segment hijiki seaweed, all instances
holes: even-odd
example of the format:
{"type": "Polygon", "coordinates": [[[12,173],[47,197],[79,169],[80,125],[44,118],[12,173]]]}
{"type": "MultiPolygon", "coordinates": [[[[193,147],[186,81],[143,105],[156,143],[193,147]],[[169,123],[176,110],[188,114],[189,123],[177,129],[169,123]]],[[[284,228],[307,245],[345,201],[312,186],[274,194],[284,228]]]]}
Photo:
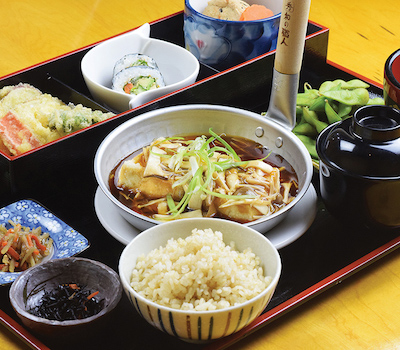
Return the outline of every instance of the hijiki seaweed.
{"type": "Polygon", "coordinates": [[[94,315],[100,312],[103,307],[104,299],[98,299],[94,297],[100,292],[97,291],[93,292],[83,286],[73,283],[61,284],[51,291],[45,291],[38,305],[27,311],[36,316],[52,320],[62,321],[69,320],[74,320],[86,318],[94,315]]]}

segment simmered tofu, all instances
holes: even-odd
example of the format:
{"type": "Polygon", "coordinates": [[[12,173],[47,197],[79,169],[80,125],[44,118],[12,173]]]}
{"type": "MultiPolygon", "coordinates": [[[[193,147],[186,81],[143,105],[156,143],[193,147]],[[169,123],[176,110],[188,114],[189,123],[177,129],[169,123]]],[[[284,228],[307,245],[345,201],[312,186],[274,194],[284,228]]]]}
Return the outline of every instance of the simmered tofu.
{"type": "Polygon", "coordinates": [[[139,210],[145,208],[147,213],[153,213],[153,218],[160,220],[169,220],[178,218],[203,216],[228,218],[240,222],[250,222],[275,212],[283,205],[289,203],[293,198],[290,191],[292,187],[292,181],[281,183],[281,169],[258,159],[242,161],[231,147],[221,140],[216,144],[211,143],[217,138],[214,134],[213,138],[208,139],[204,136],[186,140],[184,138],[158,139],[148,146],[144,147],[143,152],[122,164],[117,184],[134,195],[132,200],[139,210]]]}

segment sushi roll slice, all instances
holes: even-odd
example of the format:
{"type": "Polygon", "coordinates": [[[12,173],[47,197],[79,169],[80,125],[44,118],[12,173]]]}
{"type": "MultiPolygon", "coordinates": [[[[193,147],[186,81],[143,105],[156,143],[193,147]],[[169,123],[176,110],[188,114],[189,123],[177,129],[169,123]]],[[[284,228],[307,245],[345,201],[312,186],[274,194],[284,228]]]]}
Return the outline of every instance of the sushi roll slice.
{"type": "Polygon", "coordinates": [[[114,76],[119,72],[127,68],[135,66],[145,66],[153,68],[158,69],[158,67],[155,60],[147,55],[135,53],[136,54],[128,54],[123,57],[117,61],[114,67],[113,76],[114,76]]]}
{"type": "Polygon", "coordinates": [[[134,66],[125,69],[116,74],[113,79],[112,85],[112,89],[120,92],[124,92],[128,94],[132,94],[137,95],[143,92],[155,89],[161,87],[165,86],[164,80],[159,70],[154,68],[143,66],[134,66]]]}

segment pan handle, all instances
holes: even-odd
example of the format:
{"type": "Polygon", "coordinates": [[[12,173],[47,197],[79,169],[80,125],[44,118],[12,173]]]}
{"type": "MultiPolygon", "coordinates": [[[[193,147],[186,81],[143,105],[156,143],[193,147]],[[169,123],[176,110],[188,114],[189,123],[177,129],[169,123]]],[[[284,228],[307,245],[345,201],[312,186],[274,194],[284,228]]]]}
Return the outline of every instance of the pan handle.
{"type": "Polygon", "coordinates": [[[284,0],[280,21],[279,32],[277,42],[277,46],[275,58],[275,69],[282,74],[298,74],[301,68],[308,21],[309,11],[311,0],[284,0]]]}
{"type": "Polygon", "coordinates": [[[296,125],[296,100],[299,82],[299,75],[302,63],[311,0],[284,0],[283,5],[280,22],[274,66],[273,78],[269,108],[266,116],[271,118],[291,129],[296,125]]]}

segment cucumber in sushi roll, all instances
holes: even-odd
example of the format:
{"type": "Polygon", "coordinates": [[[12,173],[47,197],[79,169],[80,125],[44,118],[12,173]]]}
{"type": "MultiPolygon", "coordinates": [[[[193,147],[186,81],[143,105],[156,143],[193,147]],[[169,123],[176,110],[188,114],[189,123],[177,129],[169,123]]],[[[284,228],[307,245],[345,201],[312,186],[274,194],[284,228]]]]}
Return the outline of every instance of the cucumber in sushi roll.
{"type": "Polygon", "coordinates": [[[114,67],[113,76],[117,74],[119,72],[127,68],[134,66],[145,66],[158,69],[156,62],[153,58],[148,56],[144,54],[135,53],[133,54],[128,54],[123,57],[117,61],[114,67]]]}
{"type": "Polygon", "coordinates": [[[164,80],[159,70],[157,69],[145,66],[135,66],[124,69],[116,74],[113,79],[112,85],[112,89],[118,91],[127,93],[137,95],[143,92],[155,89],[161,87],[165,86],[164,80]]]}

